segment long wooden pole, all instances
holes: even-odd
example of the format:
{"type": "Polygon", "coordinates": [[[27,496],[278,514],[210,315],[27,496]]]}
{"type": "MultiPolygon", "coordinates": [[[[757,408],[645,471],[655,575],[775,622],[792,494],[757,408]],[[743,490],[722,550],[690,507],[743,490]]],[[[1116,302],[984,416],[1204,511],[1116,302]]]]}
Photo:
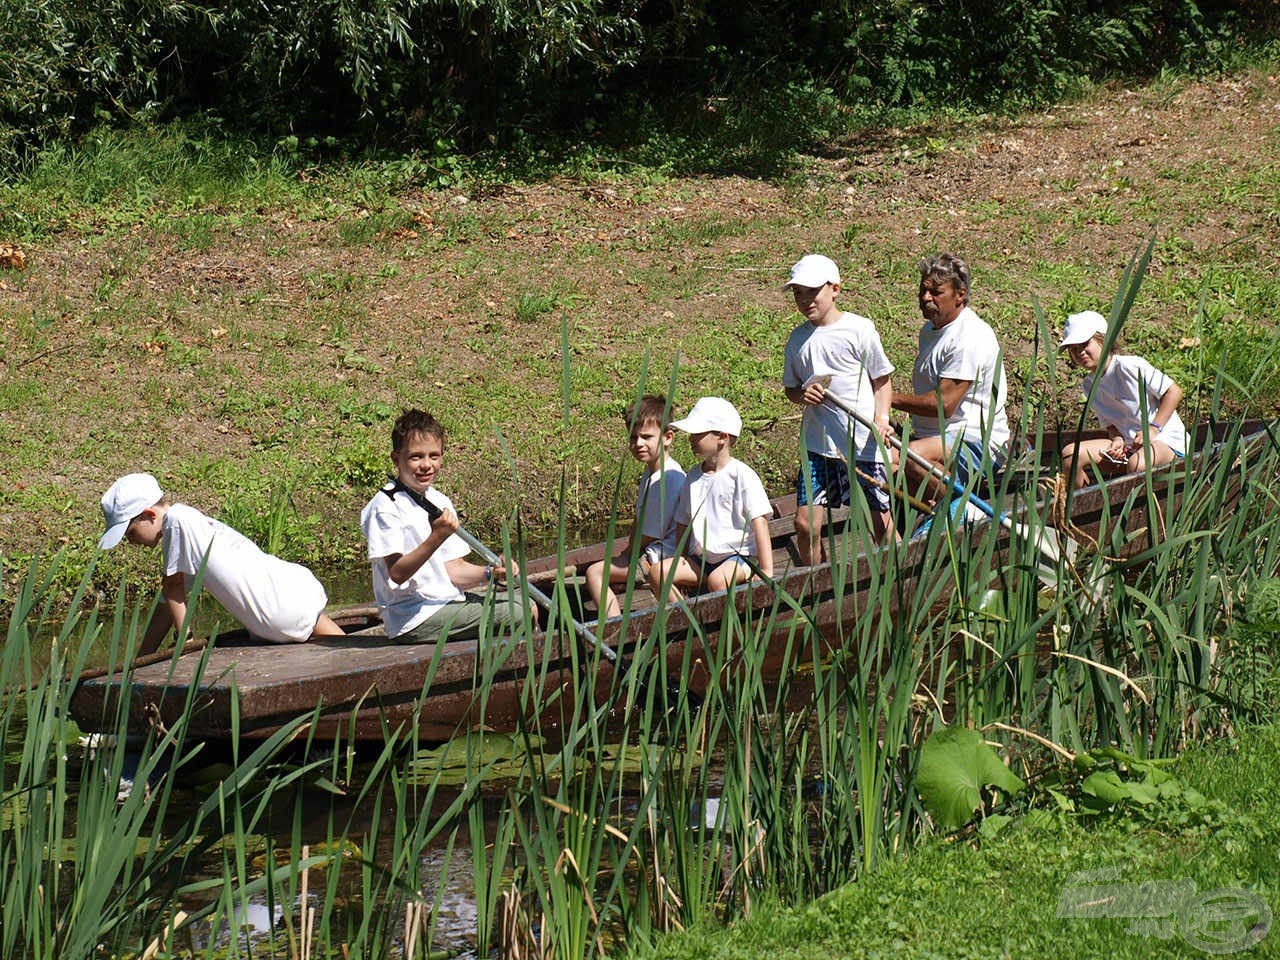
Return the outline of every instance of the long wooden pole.
{"type": "MultiPolygon", "coordinates": [[[[1057,545],[1044,536],[1037,536],[1031,530],[1013,522],[1007,513],[1000,513],[987,501],[966,488],[934,463],[902,443],[898,436],[889,436],[887,441],[897,450],[959,496],[966,496],[975,507],[1007,529],[1011,534],[1034,544],[1046,561],[1056,567],[1061,558],[1061,553],[1057,545]]],[[[843,411],[860,424],[876,434],[875,426],[851,404],[839,396],[827,391],[824,399],[843,411]]]]}

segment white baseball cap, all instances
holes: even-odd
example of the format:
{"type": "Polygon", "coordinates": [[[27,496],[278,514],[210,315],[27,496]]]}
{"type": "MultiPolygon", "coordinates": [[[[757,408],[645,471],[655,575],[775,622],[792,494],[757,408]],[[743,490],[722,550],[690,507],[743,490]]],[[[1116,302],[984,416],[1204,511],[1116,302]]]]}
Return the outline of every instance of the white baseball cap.
{"type": "Polygon", "coordinates": [[[672,427],[691,434],[707,432],[725,433],[737,437],[741,434],[742,421],[734,406],[728,401],[718,397],[703,397],[697,401],[687,417],[671,422],[672,427]]]}
{"type": "Polygon", "coordinates": [[[803,257],[792,266],[789,280],[783,286],[784,291],[796,286],[818,288],[828,283],[837,284],[841,283],[838,265],[831,259],[821,254],[811,254],[803,257]]]}
{"type": "Polygon", "coordinates": [[[111,549],[121,541],[130,522],[143,511],[163,500],[163,492],[154,476],[146,473],[132,473],[124,476],[115,481],[102,498],[101,505],[107,530],[99,540],[99,549],[111,549]]]}
{"type": "Polygon", "coordinates": [[[1108,328],[1108,320],[1096,311],[1084,311],[1067,316],[1063,337],[1059,349],[1085,343],[1097,334],[1106,335],[1108,328]]]}

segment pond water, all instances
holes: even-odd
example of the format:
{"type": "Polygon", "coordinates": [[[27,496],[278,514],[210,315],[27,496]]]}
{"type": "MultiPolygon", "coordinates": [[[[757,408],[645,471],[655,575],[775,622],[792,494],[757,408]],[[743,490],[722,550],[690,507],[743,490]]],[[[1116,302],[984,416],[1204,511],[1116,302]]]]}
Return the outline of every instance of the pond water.
{"type": "MultiPolygon", "coordinates": [[[[291,841],[309,849],[312,856],[330,849],[331,839],[344,831],[350,845],[336,867],[314,868],[308,876],[308,899],[282,903],[257,893],[236,906],[231,920],[196,921],[178,935],[174,945],[188,946],[198,955],[218,952],[234,939],[238,944],[284,942],[299,931],[308,907],[321,912],[331,877],[327,871],[337,869],[339,915],[336,920],[343,931],[359,924],[358,916],[365,911],[397,910],[384,920],[398,940],[405,925],[404,906],[362,902],[359,869],[353,859],[366,858],[387,869],[395,860],[390,826],[399,815],[411,827],[418,818],[439,818],[458,795],[454,787],[437,790],[431,804],[413,812],[397,810],[391,797],[359,804],[311,784],[274,802],[269,820],[249,842],[261,852],[270,837],[277,865],[285,865],[291,841]],[[359,848],[373,828],[380,837],[372,849],[359,848]]],[[[419,889],[431,913],[430,943],[433,953],[467,958],[476,956],[477,901],[468,818],[464,811],[455,829],[444,830],[418,852],[419,889]]],[[[485,782],[480,797],[485,844],[493,845],[507,789],[514,783],[511,775],[526,744],[517,734],[508,738],[485,735],[485,755],[511,758],[507,764],[490,758],[495,774],[485,782]]],[[[224,752],[214,747],[207,768],[183,771],[165,823],[182,824],[206,796],[210,785],[229,772],[224,752]]],[[[225,876],[224,852],[217,845],[181,882],[188,885],[225,876]]],[[[444,745],[396,762],[412,776],[417,768],[426,781],[443,764],[435,754],[449,749],[444,745]]],[[[690,826],[716,824],[719,800],[712,796],[704,808],[690,810],[690,826]]],[[[374,751],[351,767],[347,790],[354,795],[371,769],[374,751]]],[[[201,899],[187,899],[180,905],[188,914],[197,913],[220,894],[217,884],[201,899]]],[[[253,855],[252,874],[259,877],[268,867],[265,852],[253,855]]],[[[68,806],[69,819],[74,820],[75,803],[68,806]]]]}
{"type": "MultiPolygon", "coordinates": [[[[246,840],[253,851],[252,874],[260,876],[267,868],[266,844],[269,837],[277,865],[285,865],[293,838],[313,856],[332,850],[332,838],[344,832],[348,839],[341,847],[336,867],[314,868],[309,873],[307,902],[282,903],[259,893],[236,905],[231,920],[195,922],[178,934],[175,943],[203,955],[226,947],[229,941],[264,943],[273,937],[279,942],[299,930],[307,907],[322,911],[331,869],[338,869],[338,923],[347,928],[345,911],[390,910],[384,903],[362,904],[357,859],[366,858],[386,869],[394,862],[390,826],[403,811],[396,811],[392,798],[360,804],[312,784],[274,800],[266,824],[246,840]],[[372,829],[380,836],[374,849],[360,849],[372,829]]],[[[477,921],[475,887],[467,816],[461,816],[455,835],[444,830],[421,850],[418,860],[420,891],[431,909],[431,950],[455,956],[474,956],[477,921]]],[[[192,816],[212,785],[231,771],[224,750],[211,749],[208,766],[182,770],[165,821],[176,829],[192,816]]],[[[496,780],[484,788],[481,801],[486,843],[493,843],[497,815],[509,780],[496,780]]],[[[222,878],[226,869],[222,847],[216,844],[181,882],[185,885],[222,878]]],[[[456,797],[456,791],[436,792],[434,804],[407,815],[411,827],[415,817],[438,818],[456,797]]],[[[199,912],[220,895],[216,884],[207,895],[183,900],[181,906],[189,915],[199,912]]],[[[359,760],[351,770],[350,793],[354,795],[370,770],[373,750],[369,760],[359,760]]],[[[75,833],[75,793],[67,808],[67,836],[75,833]]],[[[403,914],[386,919],[398,939],[404,923],[403,914]]],[[[122,781],[119,802],[123,802],[128,790],[145,788],[130,781],[122,781]]],[[[136,757],[126,761],[126,777],[136,765],[136,757]]],[[[74,751],[73,766],[77,766],[81,751],[74,751]]]]}

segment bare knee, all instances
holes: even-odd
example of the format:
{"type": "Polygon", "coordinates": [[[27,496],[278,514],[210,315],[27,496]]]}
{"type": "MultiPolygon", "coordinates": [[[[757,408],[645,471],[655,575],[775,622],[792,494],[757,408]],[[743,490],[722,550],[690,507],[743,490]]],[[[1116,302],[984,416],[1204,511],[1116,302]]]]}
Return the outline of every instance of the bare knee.
{"type": "Polygon", "coordinates": [[[589,590],[593,598],[598,601],[602,591],[604,580],[605,563],[602,561],[590,565],[586,570],[584,577],[589,590]]]}

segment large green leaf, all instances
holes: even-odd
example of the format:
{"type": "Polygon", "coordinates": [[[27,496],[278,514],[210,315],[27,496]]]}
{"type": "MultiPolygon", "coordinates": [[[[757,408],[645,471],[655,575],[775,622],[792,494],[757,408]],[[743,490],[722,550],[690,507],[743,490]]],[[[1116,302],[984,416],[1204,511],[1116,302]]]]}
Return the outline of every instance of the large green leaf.
{"type": "Polygon", "coordinates": [[[942,827],[949,829],[958,828],[969,821],[981,804],[981,789],[987,785],[1013,794],[1024,787],[1023,782],[1006,767],[978,731],[962,727],[949,727],[935,731],[923,744],[916,784],[927,810],[942,827]]]}

